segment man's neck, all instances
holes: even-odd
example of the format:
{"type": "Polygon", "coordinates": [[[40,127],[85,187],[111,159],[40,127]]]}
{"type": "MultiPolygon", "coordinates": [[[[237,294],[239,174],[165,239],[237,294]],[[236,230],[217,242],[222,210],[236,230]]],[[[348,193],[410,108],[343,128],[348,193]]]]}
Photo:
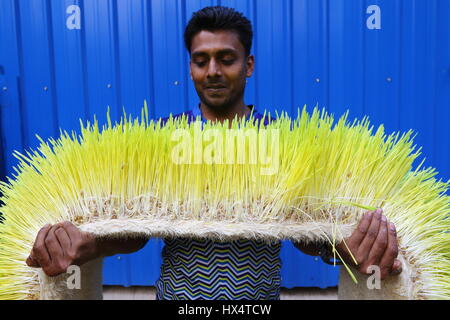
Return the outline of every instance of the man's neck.
{"type": "Polygon", "coordinates": [[[200,104],[200,108],[203,116],[206,120],[217,121],[222,122],[228,119],[230,122],[236,117],[241,118],[249,114],[250,114],[251,110],[245,104],[242,100],[240,102],[234,105],[229,108],[225,108],[224,112],[218,112],[214,109],[209,107],[202,103],[200,104]]]}

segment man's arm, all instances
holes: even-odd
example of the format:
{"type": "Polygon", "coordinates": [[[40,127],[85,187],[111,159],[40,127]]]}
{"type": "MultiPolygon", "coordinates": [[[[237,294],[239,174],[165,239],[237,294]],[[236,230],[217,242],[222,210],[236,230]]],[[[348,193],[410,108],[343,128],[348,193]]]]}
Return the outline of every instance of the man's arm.
{"type": "Polygon", "coordinates": [[[126,240],[122,239],[104,239],[96,240],[97,250],[100,256],[104,257],[106,256],[110,256],[118,254],[126,254],[135,252],[139,250],[145,246],[149,239],[145,237],[141,238],[131,238],[126,240]]]}
{"type": "MultiPolygon", "coordinates": [[[[381,209],[374,211],[370,211],[365,214],[357,227],[349,238],[347,238],[336,246],[336,249],[346,264],[353,266],[360,272],[364,274],[369,274],[367,270],[369,266],[376,265],[380,267],[381,273],[381,279],[385,279],[390,274],[398,274],[402,271],[401,262],[397,259],[398,251],[398,245],[395,225],[388,222],[381,209]],[[354,257],[357,263],[354,263],[354,257]]],[[[314,244],[293,243],[297,248],[307,254],[318,256],[321,248],[314,244]]]]}
{"type": "Polygon", "coordinates": [[[308,255],[315,256],[319,256],[320,254],[320,248],[318,244],[314,243],[309,243],[307,244],[299,242],[293,242],[293,245],[298,249],[304,253],[308,255]]]}
{"type": "Polygon", "coordinates": [[[89,261],[102,257],[109,256],[121,253],[125,254],[134,252],[139,250],[147,243],[148,239],[143,237],[139,238],[125,240],[111,239],[97,239],[89,233],[83,232],[70,222],[66,221],[55,225],[46,225],[39,231],[30,254],[26,261],[27,265],[31,267],[41,267],[48,276],[56,276],[65,272],[70,265],[81,265],[89,261]]]}

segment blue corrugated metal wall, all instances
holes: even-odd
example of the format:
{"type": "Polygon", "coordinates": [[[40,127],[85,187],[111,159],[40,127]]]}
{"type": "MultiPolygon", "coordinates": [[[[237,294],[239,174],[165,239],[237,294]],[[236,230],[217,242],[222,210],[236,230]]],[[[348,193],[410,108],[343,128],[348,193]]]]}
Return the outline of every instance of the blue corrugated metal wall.
{"type": "MultiPolygon", "coordinates": [[[[439,168],[441,178],[448,179],[450,175],[450,8],[450,0],[216,0],[0,0],[0,91],[3,167],[9,176],[16,162],[11,151],[37,147],[36,133],[45,138],[58,136],[59,129],[78,130],[78,118],[92,119],[94,114],[104,122],[107,105],[111,106],[113,117],[119,117],[124,105],[129,113],[138,114],[144,99],[148,100],[153,118],[193,108],[199,101],[188,76],[188,56],[183,47],[183,28],[193,12],[205,6],[219,4],[234,7],[243,12],[253,21],[255,32],[254,51],[257,69],[246,90],[246,102],[255,104],[259,109],[295,111],[306,104],[311,108],[317,104],[338,115],[349,109],[353,118],[369,115],[375,126],[384,123],[388,131],[413,129],[419,133],[416,142],[421,145],[428,165],[439,168]]],[[[159,274],[161,241],[154,239],[139,253],[108,258],[105,265],[105,284],[138,285],[153,284],[159,274]]],[[[282,285],[286,287],[301,286],[331,286],[337,284],[337,270],[299,252],[288,242],[284,242],[282,252],[282,285]]]]}

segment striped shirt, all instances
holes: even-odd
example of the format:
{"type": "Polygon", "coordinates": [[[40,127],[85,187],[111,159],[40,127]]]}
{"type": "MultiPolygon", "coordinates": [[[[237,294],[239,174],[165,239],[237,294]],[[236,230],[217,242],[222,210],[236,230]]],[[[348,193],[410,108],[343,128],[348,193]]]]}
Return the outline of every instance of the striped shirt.
{"type": "MultiPolygon", "coordinates": [[[[225,299],[234,300],[239,299],[266,300],[279,299],[281,278],[281,261],[279,256],[281,247],[281,241],[270,245],[261,241],[247,240],[239,240],[228,242],[220,242],[207,239],[174,238],[164,240],[165,244],[162,253],[163,260],[160,277],[156,284],[156,299],[164,300],[225,299]]],[[[184,113],[192,121],[198,116],[202,116],[199,107],[194,110],[184,113]]],[[[252,109],[254,120],[262,119],[262,114],[252,109]]]]}

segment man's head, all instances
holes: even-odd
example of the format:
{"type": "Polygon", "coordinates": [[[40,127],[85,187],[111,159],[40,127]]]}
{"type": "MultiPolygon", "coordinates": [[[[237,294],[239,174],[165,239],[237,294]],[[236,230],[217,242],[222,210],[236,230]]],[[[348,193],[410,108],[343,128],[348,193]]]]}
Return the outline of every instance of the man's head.
{"type": "Polygon", "coordinates": [[[246,78],[252,75],[254,67],[254,57],[250,55],[253,33],[250,21],[240,13],[230,8],[218,6],[214,7],[208,7],[194,13],[185,30],[184,38],[186,47],[191,56],[190,73],[197,92],[202,102],[209,107],[219,112],[237,103],[243,98],[246,82],[246,78]]]}

